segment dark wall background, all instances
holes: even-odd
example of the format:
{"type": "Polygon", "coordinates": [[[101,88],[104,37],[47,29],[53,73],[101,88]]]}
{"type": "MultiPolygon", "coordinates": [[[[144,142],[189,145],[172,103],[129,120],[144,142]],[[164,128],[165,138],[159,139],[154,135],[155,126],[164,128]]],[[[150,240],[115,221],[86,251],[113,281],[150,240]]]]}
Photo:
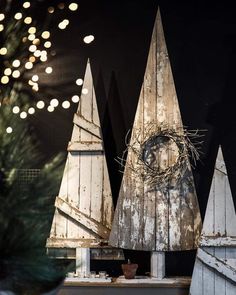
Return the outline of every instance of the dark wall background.
{"type": "MultiPolygon", "coordinates": [[[[202,217],[204,217],[218,145],[222,145],[232,191],[235,202],[236,194],[236,132],[235,98],[236,36],[236,25],[235,10],[226,2],[193,1],[115,0],[80,0],[78,11],[70,15],[70,22],[69,29],[61,32],[55,30],[52,36],[56,54],[49,59],[49,64],[54,67],[54,71],[50,78],[42,82],[42,86],[51,90],[51,95],[55,96],[62,100],[80,92],[80,88],[74,84],[77,77],[83,77],[87,58],[90,58],[101,118],[103,126],[104,141],[106,147],[112,188],[115,203],[117,199],[122,175],[118,171],[118,166],[114,160],[115,156],[120,156],[125,148],[124,139],[126,133],[132,126],[144,74],[153,25],[158,5],[160,6],[167,45],[184,125],[191,129],[205,129],[201,159],[193,171],[202,217]],[[83,43],[83,36],[92,34],[96,37],[94,42],[88,45],[83,43]]],[[[72,127],[72,117],[77,105],[69,110],[59,109],[52,114],[43,111],[32,120],[42,141],[42,148],[46,154],[50,155],[60,150],[65,150],[71,135],[72,127]]],[[[195,252],[167,253],[167,275],[191,274],[195,252]]],[[[126,251],[126,256],[139,263],[141,273],[148,271],[149,253],[140,253],[133,251],[126,251]]],[[[57,5],[58,1],[46,1],[45,6],[57,5]]],[[[110,269],[116,269],[115,263],[110,269]]]]}

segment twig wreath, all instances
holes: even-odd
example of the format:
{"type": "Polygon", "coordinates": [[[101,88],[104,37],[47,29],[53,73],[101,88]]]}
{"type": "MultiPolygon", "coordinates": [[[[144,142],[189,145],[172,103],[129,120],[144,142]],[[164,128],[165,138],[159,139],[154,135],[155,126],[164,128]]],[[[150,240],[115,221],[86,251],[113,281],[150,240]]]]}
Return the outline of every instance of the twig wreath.
{"type": "Polygon", "coordinates": [[[194,140],[195,139],[201,137],[198,130],[188,130],[184,128],[171,128],[167,126],[157,126],[156,123],[149,123],[142,129],[133,129],[133,134],[130,142],[128,142],[129,131],[126,136],[126,145],[127,147],[123,154],[123,158],[119,158],[119,163],[124,167],[131,170],[131,172],[151,185],[156,185],[161,186],[172,178],[178,180],[181,174],[183,174],[184,170],[187,166],[186,161],[188,157],[191,157],[195,166],[197,160],[200,158],[200,154],[198,145],[202,143],[198,141],[195,146],[190,139],[194,140]],[[132,151],[133,157],[128,157],[127,161],[124,160],[125,154],[130,150],[132,151]]]}

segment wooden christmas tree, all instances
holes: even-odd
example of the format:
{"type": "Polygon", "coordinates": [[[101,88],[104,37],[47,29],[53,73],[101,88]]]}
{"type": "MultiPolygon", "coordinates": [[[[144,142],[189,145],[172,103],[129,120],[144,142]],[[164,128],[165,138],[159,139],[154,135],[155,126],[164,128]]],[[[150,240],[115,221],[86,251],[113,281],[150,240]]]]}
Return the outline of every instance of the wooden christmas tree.
{"type": "Polygon", "coordinates": [[[223,294],[230,295],[236,294],[236,216],[231,192],[226,169],[221,148],[219,148],[208,202],[205,217],[195,264],[193,274],[190,290],[190,295],[200,295],[204,294],[213,295],[219,295],[223,294]]]}
{"type": "Polygon", "coordinates": [[[197,198],[187,150],[188,141],[183,127],[173,78],[162,26],[160,12],[158,11],[153,31],[147,64],[132,131],[122,183],[109,241],[112,246],[128,249],[153,251],[153,255],[152,276],[164,277],[164,267],[158,271],[159,276],[154,269],[158,267],[154,262],[156,258],[160,260],[159,267],[164,264],[163,251],[170,251],[196,249],[201,228],[201,221],[197,198]]]}
{"type": "Polygon", "coordinates": [[[68,155],[62,180],[60,190],[55,202],[56,209],[51,230],[50,237],[47,241],[47,248],[76,248],[77,253],[76,256],[79,264],[86,274],[89,270],[89,248],[97,248],[103,245],[107,244],[110,232],[113,215],[113,205],[110,184],[107,167],[99,118],[91,71],[89,62],[88,62],[84,79],[83,88],[77,112],[74,116],[73,122],[74,124],[71,140],[68,145],[68,155]]]}

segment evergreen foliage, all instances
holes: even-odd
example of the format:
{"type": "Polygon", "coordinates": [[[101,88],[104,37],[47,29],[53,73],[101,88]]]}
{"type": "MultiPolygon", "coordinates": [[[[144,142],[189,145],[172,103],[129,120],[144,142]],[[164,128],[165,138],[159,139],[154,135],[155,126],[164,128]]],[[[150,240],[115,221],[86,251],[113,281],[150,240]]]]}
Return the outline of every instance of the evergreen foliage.
{"type": "Polygon", "coordinates": [[[36,137],[33,132],[33,129],[28,127],[27,121],[17,119],[9,113],[9,109],[6,107],[0,109],[0,143],[1,147],[0,152],[0,220],[0,290],[6,289],[11,290],[18,294],[39,294],[42,290],[53,287],[63,279],[64,274],[57,263],[47,257],[45,245],[49,232],[54,211],[54,198],[59,187],[59,183],[62,173],[64,157],[61,153],[48,162],[41,154],[36,137]],[[5,130],[8,125],[12,126],[14,132],[8,135],[5,130]],[[37,172],[29,178],[26,173],[37,172]]]}

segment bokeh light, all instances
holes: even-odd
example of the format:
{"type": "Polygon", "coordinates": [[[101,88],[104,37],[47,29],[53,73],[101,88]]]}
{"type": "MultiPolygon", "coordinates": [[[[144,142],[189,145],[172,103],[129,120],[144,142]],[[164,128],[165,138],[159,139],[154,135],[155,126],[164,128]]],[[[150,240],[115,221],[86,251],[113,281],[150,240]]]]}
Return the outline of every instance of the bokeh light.
{"type": "Polygon", "coordinates": [[[22,17],[22,13],[21,12],[17,12],[14,17],[16,20],[20,20],[22,17]]]}
{"type": "Polygon", "coordinates": [[[9,134],[13,132],[12,126],[11,128],[10,126],[6,128],[6,132],[9,134]]]}
{"type": "Polygon", "coordinates": [[[11,75],[12,71],[10,68],[6,68],[4,71],[4,75],[8,75],[7,76],[11,75]]]}
{"type": "Polygon", "coordinates": [[[50,105],[54,107],[54,108],[58,106],[59,105],[59,101],[55,98],[50,101],[50,105]]]}
{"type": "Polygon", "coordinates": [[[14,114],[18,114],[20,112],[20,108],[18,106],[14,106],[12,110],[12,111],[14,114]]]}
{"type": "Polygon", "coordinates": [[[51,74],[53,72],[53,68],[51,67],[47,67],[45,70],[45,71],[47,74],[51,74]]]}
{"type": "Polygon", "coordinates": [[[83,39],[84,43],[89,44],[94,41],[95,37],[92,35],[87,35],[89,36],[85,36],[83,39]]]}
{"type": "Polygon", "coordinates": [[[78,103],[79,101],[79,96],[78,95],[74,95],[75,96],[72,96],[71,100],[73,101],[71,102],[78,103]]]}
{"type": "Polygon", "coordinates": [[[24,20],[25,25],[26,24],[30,24],[32,22],[32,18],[30,17],[26,17],[24,20]]]}
{"type": "Polygon", "coordinates": [[[36,74],[32,76],[32,80],[33,82],[37,82],[39,80],[39,76],[36,74]]]}
{"type": "Polygon", "coordinates": [[[32,115],[33,114],[35,113],[35,108],[31,107],[28,109],[28,113],[32,115]]]}
{"type": "Polygon", "coordinates": [[[6,47],[2,47],[1,49],[0,47],[0,55],[6,55],[7,53],[7,48],[6,47]]]}
{"type": "Polygon", "coordinates": [[[47,108],[48,112],[53,112],[54,111],[54,107],[51,105],[50,104],[47,108]]]}
{"type": "Polygon", "coordinates": [[[50,36],[50,32],[48,31],[44,31],[41,35],[43,39],[48,39],[50,36]]]}
{"type": "Polygon", "coordinates": [[[28,8],[30,7],[30,2],[27,1],[23,3],[23,8],[27,9],[28,8]]]}
{"type": "Polygon", "coordinates": [[[46,106],[45,105],[44,101],[40,100],[41,101],[38,101],[36,105],[38,109],[42,109],[46,106]]]}
{"type": "Polygon", "coordinates": [[[76,84],[79,86],[83,85],[83,79],[79,78],[76,80],[76,84]]]}
{"type": "Polygon", "coordinates": [[[23,119],[27,118],[27,113],[24,111],[20,113],[20,118],[23,119]]]}
{"type": "Polygon", "coordinates": [[[70,106],[70,102],[67,100],[66,100],[62,103],[62,107],[65,109],[68,109],[70,106]]]}
{"type": "Polygon", "coordinates": [[[1,83],[3,84],[7,84],[9,81],[9,77],[7,76],[3,76],[1,79],[1,83]]]}
{"type": "Polygon", "coordinates": [[[76,11],[78,8],[78,4],[76,3],[72,3],[69,5],[69,9],[72,11],[76,11]]]}
{"type": "Polygon", "coordinates": [[[0,13],[0,21],[4,20],[5,16],[3,13],[0,13]]]}
{"type": "Polygon", "coordinates": [[[20,71],[18,70],[14,70],[12,73],[12,77],[15,78],[19,78],[20,76],[20,71]]]}
{"type": "Polygon", "coordinates": [[[12,62],[12,66],[16,68],[20,66],[20,60],[17,59],[12,62]]]}

